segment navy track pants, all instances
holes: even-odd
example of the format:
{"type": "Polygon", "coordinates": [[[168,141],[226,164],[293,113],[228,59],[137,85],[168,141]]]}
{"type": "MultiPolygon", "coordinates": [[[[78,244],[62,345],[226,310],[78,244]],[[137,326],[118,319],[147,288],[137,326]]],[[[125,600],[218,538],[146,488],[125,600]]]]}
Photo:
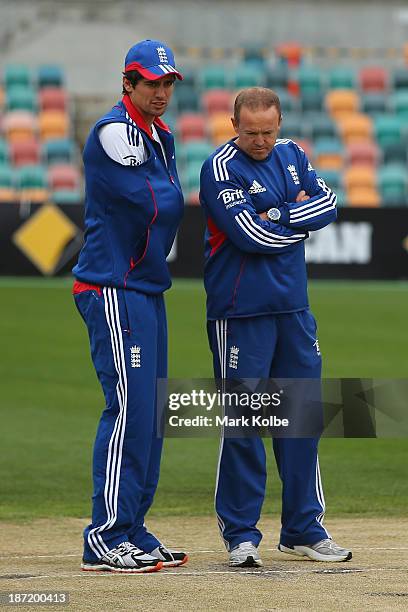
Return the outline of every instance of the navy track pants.
{"type": "MultiPolygon", "coordinates": [[[[208,335],[213,357],[215,378],[228,379],[257,378],[286,378],[321,379],[321,357],[316,335],[316,322],[309,309],[292,313],[212,321],[208,321],[208,335]]],[[[221,436],[215,498],[215,505],[221,535],[228,551],[244,541],[251,541],[257,546],[263,536],[257,527],[265,494],[266,480],[266,459],[264,443],[261,437],[231,438],[221,436]]],[[[329,536],[323,525],[325,505],[318,460],[318,438],[275,438],[273,440],[273,449],[282,485],[282,524],[280,542],[285,545],[296,545],[313,544],[329,536]]]]}

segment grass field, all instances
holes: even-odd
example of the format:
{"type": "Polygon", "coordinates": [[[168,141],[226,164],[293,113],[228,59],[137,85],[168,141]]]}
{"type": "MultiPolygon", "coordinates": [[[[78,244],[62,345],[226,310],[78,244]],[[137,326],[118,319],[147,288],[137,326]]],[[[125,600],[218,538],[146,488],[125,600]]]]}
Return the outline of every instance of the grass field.
{"type": "MultiPolygon", "coordinates": [[[[92,444],[103,399],[90,361],[86,329],[75,309],[70,294],[70,280],[0,279],[2,314],[0,325],[2,356],[0,364],[1,388],[0,518],[8,520],[58,516],[88,517],[90,509],[92,444]]],[[[311,305],[319,324],[319,339],[324,359],[324,374],[329,377],[363,377],[408,378],[407,341],[408,283],[370,283],[316,282],[310,284],[311,305]]],[[[320,456],[329,516],[345,514],[407,515],[408,499],[408,441],[404,439],[362,440],[325,440],[321,444],[320,456]]],[[[215,439],[167,440],[162,466],[162,475],[152,514],[211,514],[218,443],[215,439]]],[[[177,281],[167,297],[170,349],[170,377],[211,377],[211,360],[205,332],[205,304],[201,282],[177,281]]],[[[280,507],[280,489],[275,468],[271,465],[265,512],[277,513],[280,507]]]]}

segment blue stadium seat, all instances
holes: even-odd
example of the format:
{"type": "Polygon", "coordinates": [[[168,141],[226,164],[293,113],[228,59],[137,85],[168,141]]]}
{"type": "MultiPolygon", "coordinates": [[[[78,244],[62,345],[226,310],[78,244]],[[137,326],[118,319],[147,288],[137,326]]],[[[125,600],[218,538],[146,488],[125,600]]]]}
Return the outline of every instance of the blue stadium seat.
{"type": "Polygon", "coordinates": [[[63,71],[61,67],[57,65],[43,65],[39,67],[38,72],[37,80],[39,88],[48,87],[62,87],[64,83],[64,76],[63,71]]]}

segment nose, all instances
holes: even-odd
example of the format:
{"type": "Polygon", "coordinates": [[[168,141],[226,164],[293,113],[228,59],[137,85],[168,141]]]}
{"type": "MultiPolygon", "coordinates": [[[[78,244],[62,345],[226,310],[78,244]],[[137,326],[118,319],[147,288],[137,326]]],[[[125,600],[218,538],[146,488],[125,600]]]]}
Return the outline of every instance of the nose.
{"type": "Polygon", "coordinates": [[[160,83],[156,90],[156,96],[160,98],[166,98],[166,95],[167,91],[163,83],[160,83]]]}
{"type": "Polygon", "coordinates": [[[264,138],[262,134],[258,134],[256,135],[254,143],[258,146],[263,146],[264,144],[264,138]]]}

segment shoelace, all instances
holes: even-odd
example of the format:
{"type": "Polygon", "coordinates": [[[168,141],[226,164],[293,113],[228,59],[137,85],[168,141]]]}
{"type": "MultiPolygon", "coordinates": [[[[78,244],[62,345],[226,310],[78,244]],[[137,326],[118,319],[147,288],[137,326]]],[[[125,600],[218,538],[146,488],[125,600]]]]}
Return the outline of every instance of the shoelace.
{"type": "Polygon", "coordinates": [[[124,553],[128,553],[130,552],[138,554],[143,554],[143,551],[134,545],[129,542],[123,542],[116,547],[116,551],[117,551],[124,554],[124,553]]]}
{"type": "Polygon", "coordinates": [[[241,551],[245,553],[250,553],[254,554],[254,547],[256,553],[256,548],[252,543],[248,542],[243,542],[245,543],[241,543],[234,551],[231,552],[236,552],[241,551]]]}

